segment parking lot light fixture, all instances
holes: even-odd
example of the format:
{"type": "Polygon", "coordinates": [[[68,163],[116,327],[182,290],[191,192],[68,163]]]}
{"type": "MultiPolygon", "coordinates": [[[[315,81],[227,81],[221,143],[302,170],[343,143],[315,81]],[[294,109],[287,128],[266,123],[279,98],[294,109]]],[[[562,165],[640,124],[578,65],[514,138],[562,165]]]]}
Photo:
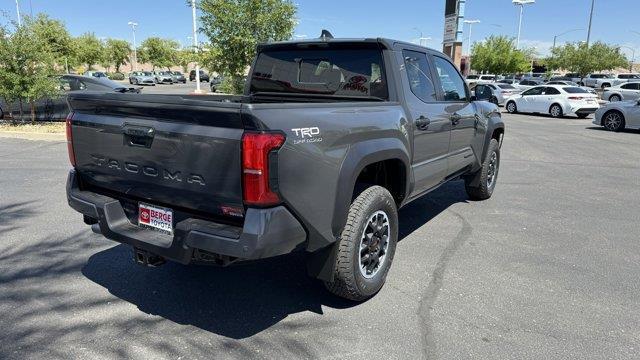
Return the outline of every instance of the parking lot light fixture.
{"type": "Polygon", "coordinates": [[[200,69],[197,57],[198,51],[197,30],[197,26],[196,7],[195,0],[191,0],[192,16],[192,21],[193,43],[194,49],[196,56],[195,68],[195,72],[196,88],[195,93],[202,93],[200,81],[200,69]]]}
{"type": "Polygon", "coordinates": [[[577,31],[585,30],[583,29],[572,29],[556,35],[554,35],[554,37],[552,49],[555,49],[556,45],[556,42],[557,38],[569,33],[577,31]]]}
{"type": "Polygon", "coordinates": [[[520,7],[519,19],[518,30],[516,41],[516,49],[519,49],[519,45],[521,32],[522,19],[524,6],[526,5],[535,3],[535,0],[512,0],[512,3],[517,6],[519,5],[520,7]]]}
{"type": "Polygon", "coordinates": [[[471,53],[471,48],[472,40],[471,42],[472,28],[473,24],[480,23],[482,21],[475,19],[472,20],[463,20],[463,23],[468,24],[469,24],[469,32],[467,50],[467,55],[470,55],[471,53]]]}
{"type": "Polygon", "coordinates": [[[622,45],[618,47],[629,49],[632,51],[632,58],[630,62],[629,63],[629,72],[633,72],[633,66],[635,59],[635,49],[629,46],[622,45]]]}
{"type": "Polygon", "coordinates": [[[135,29],[137,25],[138,27],[138,23],[129,20],[128,25],[132,27],[133,41],[133,55],[132,70],[136,72],[137,62],[137,51],[136,46],[135,29]]]}

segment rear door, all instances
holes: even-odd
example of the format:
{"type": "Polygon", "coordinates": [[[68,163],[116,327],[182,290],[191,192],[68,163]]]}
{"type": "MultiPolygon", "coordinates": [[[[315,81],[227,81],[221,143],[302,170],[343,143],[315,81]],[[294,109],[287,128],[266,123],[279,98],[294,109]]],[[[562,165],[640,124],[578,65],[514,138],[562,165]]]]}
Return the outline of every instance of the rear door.
{"type": "Polygon", "coordinates": [[[403,89],[410,89],[404,92],[407,105],[413,124],[413,154],[412,165],[414,177],[414,194],[420,193],[435,186],[445,179],[447,168],[447,154],[449,149],[450,133],[450,121],[445,110],[446,104],[439,101],[431,70],[426,53],[405,48],[402,52],[402,62],[404,66],[406,75],[402,80],[407,82],[403,89]]]}
{"type": "Polygon", "coordinates": [[[447,175],[453,174],[461,170],[475,161],[474,154],[471,145],[476,135],[476,129],[477,121],[475,105],[470,101],[470,97],[466,86],[461,75],[455,66],[446,58],[436,55],[432,55],[434,67],[437,77],[439,98],[445,105],[444,109],[445,115],[449,120],[451,125],[451,135],[448,158],[448,171],[447,175]]]}

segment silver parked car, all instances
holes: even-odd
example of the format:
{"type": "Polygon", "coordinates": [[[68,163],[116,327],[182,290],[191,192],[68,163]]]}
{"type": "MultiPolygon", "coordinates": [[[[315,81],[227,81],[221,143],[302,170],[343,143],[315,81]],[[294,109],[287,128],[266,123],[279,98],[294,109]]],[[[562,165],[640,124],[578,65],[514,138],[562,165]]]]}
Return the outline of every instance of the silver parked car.
{"type": "Polygon", "coordinates": [[[497,105],[504,105],[506,99],[513,95],[520,94],[521,90],[517,88],[510,84],[496,83],[477,83],[474,89],[474,92],[477,100],[482,100],[491,102],[497,105]]]}
{"type": "Polygon", "coordinates": [[[624,100],[635,100],[640,99],[640,80],[635,82],[630,82],[621,84],[607,88],[603,92],[601,98],[608,101],[614,102],[624,100]]]}
{"type": "Polygon", "coordinates": [[[177,80],[173,74],[169,71],[156,71],[152,73],[155,75],[156,83],[161,84],[172,84],[177,81],[177,80]]]}
{"type": "Polygon", "coordinates": [[[154,75],[150,72],[140,71],[133,71],[135,72],[131,72],[129,76],[129,80],[130,84],[141,85],[148,85],[155,86],[155,79],[154,75]]]}
{"type": "Polygon", "coordinates": [[[597,110],[595,113],[593,124],[603,126],[608,130],[613,131],[620,131],[626,128],[640,129],[640,100],[630,100],[626,101],[611,102],[597,110]]]}
{"type": "Polygon", "coordinates": [[[185,75],[178,71],[173,71],[172,73],[175,77],[176,78],[176,82],[181,83],[186,83],[186,80],[185,75]]]}

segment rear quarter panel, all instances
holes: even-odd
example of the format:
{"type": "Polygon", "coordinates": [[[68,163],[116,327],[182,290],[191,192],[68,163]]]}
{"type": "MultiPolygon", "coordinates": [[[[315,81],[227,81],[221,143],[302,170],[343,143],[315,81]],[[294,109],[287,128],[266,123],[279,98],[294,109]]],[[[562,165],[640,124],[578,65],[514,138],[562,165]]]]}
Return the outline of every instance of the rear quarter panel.
{"type": "Polygon", "coordinates": [[[400,158],[410,170],[409,161],[410,131],[404,111],[398,102],[382,103],[304,104],[263,104],[247,105],[247,114],[259,119],[265,129],[282,130],[288,139],[278,153],[278,190],[285,203],[303,223],[309,233],[308,251],[314,251],[333,243],[338,237],[343,226],[351,199],[356,178],[360,171],[367,163],[392,158],[400,158]],[[311,129],[303,133],[303,129],[311,129]]]}

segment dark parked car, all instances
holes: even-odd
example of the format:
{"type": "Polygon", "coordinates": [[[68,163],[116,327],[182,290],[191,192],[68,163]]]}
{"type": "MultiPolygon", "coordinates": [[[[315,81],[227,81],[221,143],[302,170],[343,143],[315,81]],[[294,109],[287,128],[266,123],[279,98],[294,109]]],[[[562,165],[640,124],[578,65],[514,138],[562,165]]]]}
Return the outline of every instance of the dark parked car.
{"type": "Polygon", "coordinates": [[[382,288],[393,260],[399,233],[399,209],[451,180],[462,179],[469,199],[482,200],[490,198],[497,184],[504,127],[498,107],[485,101],[474,101],[459,71],[445,54],[410,43],[384,39],[329,39],[322,39],[259,45],[256,58],[243,96],[146,95],[77,93],[68,98],[73,112],[67,123],[68,147],[72,166],[67,179],[67,199],[70,206],[83,215],[83,221],[105,237],[132,246],[135,261],[143,265],[160,266],[167,258],[185,264],[229,265],[237,261],[274,257],[297,251],[307,252],[309,274],[324,280],[328,290],[341,297],[361,301],[373,296],[382,288]]]}
{"type": "MultiPolygon", "coordinates": [[[[205,71],[201,70],[200,71],[200,81],[203,82],[208,82],[210,81],[210,77],[209,76],[205,71]]],[[[189,74],[189,81],[195,81],[196,75],[195,70],[191,70],[189,74]]]]}
{"type": "Polygon", "coordinates": [[[95,71],[88,71],[83,74],[86,76],[90,76],[100,78],[108,78],[108,76],[105,72],[95,71]]]}
{"type": "Polygon", "coordinates": [[[178,71],[175,71],[171,73],[175,76],[176,82],[181,83],[186,83],[186,80],[185,75],[178,71]]]}
{"type": "MultiPolygon", "coordinates": [[[[46,98],[36,101],[36,119],[42,121],[51,121],[64,120],[69,112],[67,101],[67,95],[77,93],[91,91],[103,92],[134,93],[140,93],[140,88],[126,87],[122,84],[103,77],[97,77],[77,75],[64,75],[58,77],[61,93],[60,97],[50,98],[46,98]]],[[[11,110],[16,117],[19,110],[19,105],[15,102],[10,110],[5,102],[0,102],[0,119],[7,115],[11,110]]],[[[24,104],[24,112],[30,112],[29,104],[24,104]]]]}

